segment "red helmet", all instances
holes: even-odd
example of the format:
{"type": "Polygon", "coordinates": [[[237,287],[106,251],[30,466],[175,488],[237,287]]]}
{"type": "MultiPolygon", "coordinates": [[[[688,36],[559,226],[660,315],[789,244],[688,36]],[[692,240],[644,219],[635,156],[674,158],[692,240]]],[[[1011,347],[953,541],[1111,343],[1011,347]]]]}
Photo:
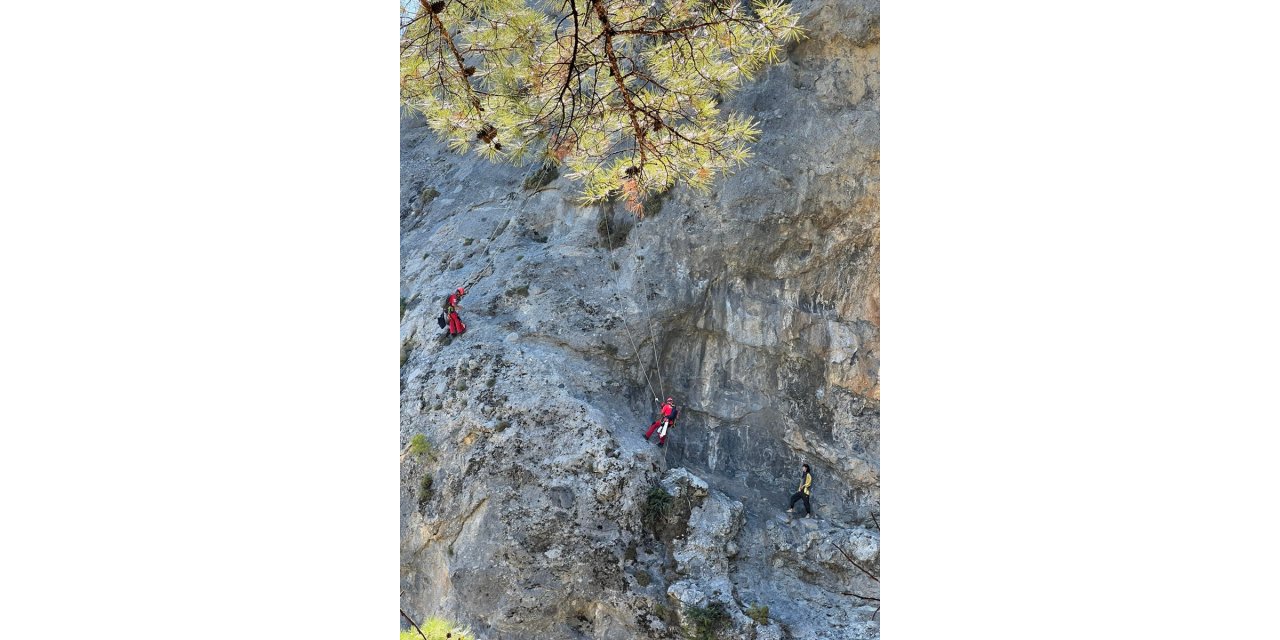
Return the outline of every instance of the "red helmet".
{"type": "Polygon", "coordinates": [[[667,403],[671,403],[675,400],[671,397],[669,397],[665,399],[667,403]]]}
{"type": "Polygon", "coordinates": [[[464,288],[460,287],[458,288],[457,288],[456,292],[461,295],[465,295],[466,292],[465,292],[464,288]]]}

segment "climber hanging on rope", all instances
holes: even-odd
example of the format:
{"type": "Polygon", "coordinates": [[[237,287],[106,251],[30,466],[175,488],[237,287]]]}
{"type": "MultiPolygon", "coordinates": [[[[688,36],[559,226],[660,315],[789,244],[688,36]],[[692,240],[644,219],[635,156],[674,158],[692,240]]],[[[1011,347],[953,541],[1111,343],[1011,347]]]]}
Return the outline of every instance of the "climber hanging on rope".
{"type": "Polygon", "coordinates": [[[456,336],[465,333],[467,327],[462,322],[458,314],[459,304],[466,293],[465,288],[459,287],[455,292],[447,297],[444,310],[447,317],[448,332],[450,336],[456,336]]]}
{"type": "Polygon", "coordinates": [[[660,415],[651,425],[645,435],[647,441],[657,430],[659,435],[658,446],[664,446],[668,430],[675,422],[678,416],[679,412],[672,397],[668,397],[662,406],[660,411],[660,415]]]}

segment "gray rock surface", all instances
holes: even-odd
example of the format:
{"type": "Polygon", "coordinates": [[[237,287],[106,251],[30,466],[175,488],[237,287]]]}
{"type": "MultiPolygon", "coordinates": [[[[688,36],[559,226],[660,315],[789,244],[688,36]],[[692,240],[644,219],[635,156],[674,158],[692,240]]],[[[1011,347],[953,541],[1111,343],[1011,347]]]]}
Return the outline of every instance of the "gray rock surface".
{"type": "Polygon", "coordinates": [[[795,0],[809,37],[725,106],[755,115],[764,130],[754,161],[704,195],[679,187],[653,201],[645,218],[637,220],[616,203],[583,208],[574,203],[574,184],[533,167],[502,166],[446,152],[419,120],[405,119],[402,129],[402,438],[423,434],[433,446],[431,454],[401,456],[402,607],[415,616],[442,615],[469,625],[484,639],[677,638],[688,623],[685,607],[723,602],[731,616],[723,638],[877,638],[877,606],[879,561],[879,425],[878,2],[795,0]],[[783,512],[805,460],[815,468],[814,520],[790,519],[783,512]],[[470,287],[461,312],[469,332],[450,341],[435,324],[443,296],[461,284],[470,287]],[[674,395],[684,410],[664,449],[642,438],[663,395],[674,395]],[[652,527],[643,522],[650,491],[660,485],[673,496],[671,512],[652,527]],[[770,624],[759,624],[744,615],[753,604],[769,606],[770,624]]]}

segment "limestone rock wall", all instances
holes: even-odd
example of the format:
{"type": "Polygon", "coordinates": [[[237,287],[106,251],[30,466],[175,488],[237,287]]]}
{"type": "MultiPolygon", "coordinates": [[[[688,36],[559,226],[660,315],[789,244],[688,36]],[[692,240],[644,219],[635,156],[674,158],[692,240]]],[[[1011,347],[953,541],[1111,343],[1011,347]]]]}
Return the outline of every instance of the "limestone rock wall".
{"type": "Polygon", "coordinates": [[[641,221],[614,204],[582,208],[573,202],[573,184],[538,168],[501,166],[447,152],[415,118],[402,127],[402,436],[424,435],[434,448],[430,455],[402,455],[402,606],[414,615],[442,614],[469,624],[484,638],[675,638],[688,626],[684,608],[722,601],[730,612],[732,637],[855,638],[879,635],[875,601],[847,594],[878,597],[878,584],[844,556],[878,573],[879,443],[878,3],[857,1],[795,0],[810,36],[726,106],[755,115],[764,132],[751,164],[704,196],[679,187],[655,200],[641,221]],[[814,465],[817,520],[789,520],[781,515],[804,460],[814,465]],[[685,409],[667,448],[659,449],[641,437],[663,394],[675,396],[685,409]],[[444,295],[461,284],[470,288],[461,313],[470,331],[450,342],[435,321],[444,295]],[[642,522],[649,493],[664,485],[680,506],[658,530],[642,522]],[[770,625],[744,616],[753,603],[770,606],[770,625]]]}

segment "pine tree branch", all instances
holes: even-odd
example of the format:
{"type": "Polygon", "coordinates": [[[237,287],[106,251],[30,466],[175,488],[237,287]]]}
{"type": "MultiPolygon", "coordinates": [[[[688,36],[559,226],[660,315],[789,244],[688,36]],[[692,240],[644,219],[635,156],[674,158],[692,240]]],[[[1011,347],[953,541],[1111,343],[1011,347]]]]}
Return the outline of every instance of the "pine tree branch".
{"type": "Polygon", "coordinates": [[[424,640],[428,640],[427,638],[420,628],[418,624],[403,611],[403,609],[400,609],[400,612],[403,617],[410,622],[419,633],[424,640]]]}
{"type": "Polygon", "coordinates": [[[841,593],[845,595],[857,597],[866,600],[879,602],[880,598],[863,595],[855,592],[847,591],[841,593]]]}
{"type": "Polygon", "coordinates": [[[646,28],[618,30],[614,32],[619,35],[630,35],[657,36],[679,34],[686,34],[695,31],[700,28],[725,24],[742,24],[749,25],[755,23],[739,18],[729,17],[721,20],[716,20],[676,27],[670,27],[658,29],[644,29],[646,28]]]}
{"type": "Polygon", "coordinates": [[[560,107],[561,117],[561,122],[572,122],[576,112],[577,100],[571,100],[569,112],[566,119],[564,104],[564,95],[568,90],[572,81],[576,78],[579,83],[579,94],[581,85],[581,73],[577,69],[577,61],[580,43],[579,26],[579,13],[576,6],[576,0],[568,0],[571,11],[573,21],[572,50],[567,64],[568,68],[565,75],[565,80],[557,97],[557,101],[560,107]]]}
{"type": "Polygon", "coordinates": [[[645,133],[640,124],[636,115],[637,110],[632,100],[630,93],[625,84],[613,45],[613,29],[609,22],[609,18],[601,0],[591,0],[602,25],[604,37],[604,50],[628,113],[637,143],[636,148],[639,154],[640,164],[639,170],[643,172],[643,167],[646,162],[645,141],[645,133]]]}
{"type": "Polygon", "coordinates": [[[845,556],[848,561],[874,581],[878,583],[879,581],[878,576],[873,574],[853,559],[851,555],[846,552],[840,545],[833,543],[833,546],[839,550],[841,554],[845,556]]]}
{"type": "Polygon", "coordinates": [[[466,87],[471,98],[471,105],[479,112],[483,111],[480,100],[476,95],[468,77],[465,60],[453,40],[438,13],[432,12],[426,0],[421,0],[423,11],[429,13],[433,22],[441,34],[443,39],[451,50],[458,66],[458,77],[466,87]]]}

